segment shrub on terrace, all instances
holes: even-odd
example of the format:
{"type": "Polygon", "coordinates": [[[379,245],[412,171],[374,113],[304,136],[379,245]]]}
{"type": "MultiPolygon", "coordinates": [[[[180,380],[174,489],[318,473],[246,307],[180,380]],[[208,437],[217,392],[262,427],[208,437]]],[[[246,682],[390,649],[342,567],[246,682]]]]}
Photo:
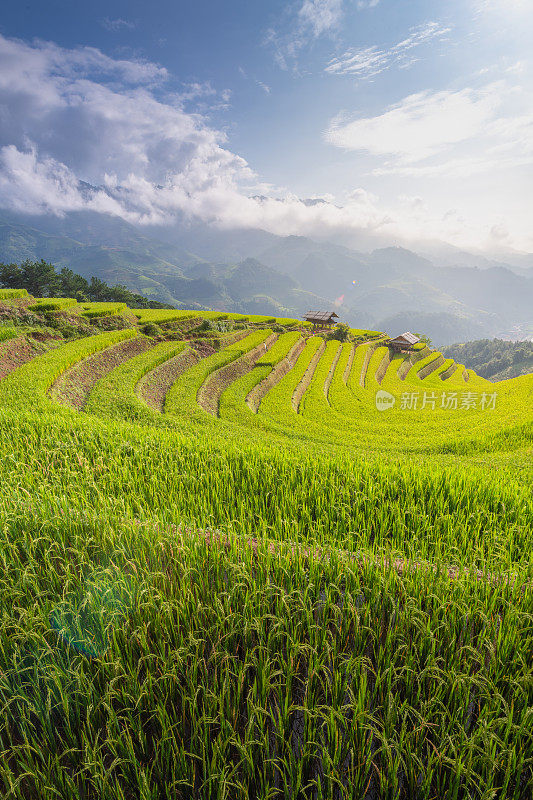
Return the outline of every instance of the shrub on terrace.
{"type": "Polygon", "coordinates": [[[344,323],[339,323],[334,329],[334,330],[329,333],[327,337],[330,340],[336,340],[342,342],[350,341],[351,337],[350,329],[348,325],[344,323]]]}
{"type": "Polygon", "coordinates": [[[160,336],[162,334],[162,330],[158,324],[152,323],[148,323],[141,327],[141,332],[147,336],[152,337],[160,336]]]}

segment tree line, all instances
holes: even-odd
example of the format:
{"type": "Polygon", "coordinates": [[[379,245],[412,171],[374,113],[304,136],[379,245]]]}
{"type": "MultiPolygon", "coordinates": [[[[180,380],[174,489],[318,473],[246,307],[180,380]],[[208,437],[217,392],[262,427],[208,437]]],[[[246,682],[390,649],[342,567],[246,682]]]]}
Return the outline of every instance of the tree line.
{"type": "Polygon", "coordinates": [[[517,342],[495,339],[486,339],[473,341],[441,348],[441,352],[447,357],[455,360],[474,370],[481,376],[487,379],[509,377],[513,377],[530,372],[533,365],[533,342],[528,340],[517,342]]]}
{"type": "Polygon", "coordinates": [[[0,284],[1,288],[26,289],[29,294],[35,297],[69,297],[75,299],[79,302],[124,302],[131,308],[172,308],[172,306],[154,300],[150,300],[143,296],[132,292],[122,285],[110,286],[100,279],[93,276],[88,280],[68,268],[63,268],[58,272],[52,264],[43,259],[35,261],[27,260],[20,264],[11,264],[0,263],[0,284]]]}

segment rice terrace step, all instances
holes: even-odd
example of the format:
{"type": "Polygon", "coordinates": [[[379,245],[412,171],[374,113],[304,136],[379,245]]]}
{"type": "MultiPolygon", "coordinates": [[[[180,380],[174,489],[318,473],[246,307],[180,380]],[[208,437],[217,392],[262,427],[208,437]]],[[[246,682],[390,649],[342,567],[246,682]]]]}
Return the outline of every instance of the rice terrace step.
{"type": "MultiPolygon", "coordinates": [[[[175,797],[203,797],[197,783],[222,768],[234,770],[245,789],[233,796],[258,796],[254,781],[271,782],[281,769],[299,786],[297,776],[323,775],[329,798],[340,781],[345,796],[365,797],[393,781],[395,762],[387,748],[403,753],[403,797],[412,796],[421,779],[447,796],[456,774],[455,748],[462,742],[465,774],[506,789],[504,796],[525,800],[532,784],[531,689],[533,374],[491,384],[428,346],[407,353],[390,348],[383,333],[348,329],[345,342],[293,319],[188,310],[140,310],[100,305],[89,321],[71,302],[42,303],[27,296],[6,296],[3,308],[10,320],[0,341],[0,411],[3,499],[0,508],[5,597],[17,610],[19,623],[6,623],[0,680],[4,707],[11,709],[2,735],[20,743],[38,735],[43,752],[56,752],[62,767],[51,767],[51,785],[58,786],[65,767],[73,771],[79,749],[97,741],[103,724],[123,763],[133,763],[118,731],[128,731],[138,758],[151,760],[167,776],[159,752],[163,739],[187,790],[175,797]],[[26,309],[31,304],[38,324],[24,324],[26,309]],[[390,399],[380,407],[378,392],[390,399]]],[[[28,777],[13,760],[22,798],[43,796],[44,777],[28,777]]],[[[116,772],[116,786],[133,785],[125,773],[116,772]]]]}
{"type": "Polygon", "coordinates": [[[295,0],[291,2],[22,2],[3,0],[0,41],[0,800],[533,800],[533,3],[524,0],[415,3],[379,0],[295,0]]]}

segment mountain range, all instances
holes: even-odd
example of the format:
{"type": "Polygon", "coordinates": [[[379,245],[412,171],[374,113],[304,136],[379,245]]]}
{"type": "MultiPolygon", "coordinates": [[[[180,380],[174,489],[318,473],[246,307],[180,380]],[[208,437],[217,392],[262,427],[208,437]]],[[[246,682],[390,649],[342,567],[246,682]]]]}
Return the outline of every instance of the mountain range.
{"type": "Polygon", "coordinates": [[[533,257],[518,254],[511,265],[448,247],[436,255],[422,255],[401,247],[380,248],[366,254],[335,243],[296,236],[281,237],[261,230],[221,231],[203,224],[183,224],[170,228],[140,228],[114,217],[87,212],[75,212],[61,218],[44,216],[32,217],[3,213],[0,219],[0,261],[11,262],[44,258],[59,268],[65,266],[86,277],[97,276],[111,285],[121,284],[152,299],[182,307],[207,308],[248,313],[270,313],[285,316],[300,316],[310,309],[335,307],[340,317],[354,327],[371,328],[397,333],[407,329],[427,334],[436,345],[497,336],[516,339],[533,337],[533,257]]]}

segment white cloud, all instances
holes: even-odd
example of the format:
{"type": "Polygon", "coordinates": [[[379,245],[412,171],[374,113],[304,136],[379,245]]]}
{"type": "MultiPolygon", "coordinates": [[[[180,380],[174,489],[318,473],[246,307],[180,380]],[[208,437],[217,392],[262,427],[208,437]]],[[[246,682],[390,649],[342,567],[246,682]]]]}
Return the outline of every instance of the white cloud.
{"type": "Polygon", "coordinates": [[[360,10],[369,9],[369,8],[373,8],[379,5],[380,1],[381,0],[358,0],[357,4],[357,8],[360,10]]]}
{"type": "Polygon", "coordinates": [[[327,133],[327,140],[340,147],[355,150],[362,150],[375,155],[395,155],[403,162],[411,163],[420,161],[440,151],[447,146],[475,137],[494,116],[495,111],[501,103],[502,84],[492,84],[481,90],[466,89],[454,92],[446,91],[432,93],[428,91],[410,95],[378,116],[358,119],[348,122],[338,118],[333,120],[327,133]]]}
{"type": "Polygon", "coordinates": [[[163,221],[172,217],[172,213],[194,207],[189,195],[197,193],[204,196],[223,184],[233,189],[238,181],[250,182],[253,174],[244,161],[224,148],[225,135],[208,126],[198,114],[184,111],[182,103],[198,98],[212,98],[215,93],[209,84],[190,84],[182,93],[163,95],[161,87],[167,77],[166,70],[146,62],[112,60],[96,49],[65,50],[51,44],[38,42],[33,46],[0,37],[0,204],[34,211],[39,208],[59,214],[85,207],[117,214],[133,221],[163,221]],[[100,189],[80,189],[79,180],[86,181],[100,189]]]}
{"type": "Polygon", "coordinates": [[[136,28],[136,23],[132,21],[123,19],[122,18],[112,19],[105,17],[101,22],[102,26],[106,29],[112,31],[117,31],[121,29],[125,29],[132,30],[136,28]]]}
{"type": "Polygon", "coordinates": [[[22,93],[32,86],[32,98],[39,107],[49,105],[52,95],[57,98],[61,93],[61,85],[82,78],[94,80],[117,80],[129,83],[152,85],[164,82],[169,77],[166,69],[154,63],[141,60],[112,59],[94,47],[81,47],[69,50],[65,50],[50,42],[37,41],[31,46],[20,40],[10,39],[0,36],[0,90],[16,92],[20,89],[22,93]]]}
{"type": "Polygon", "coordinates": [[[373,170],[374,176],[393,175],[408,177],[468,177],[499,169],[508,169],[533,163],[533,98],[504,81],[498,81],[477,89],[469,88],[456,91],[424,92],[408,96],[378,116],[347,121],[341,115],[332,121],[326,135],[327,141],[339,147],[366,152],[370,155],[389,158],[373,170]]]}
{"type": "Polygon", "coordinates": [[[340,115],[333,119],[325,135],[326,140],[338,147],[357,152],[360,166],[375,178],[387,177],[389,187],[401,179],[403,197],[393,215],[398,223],[398,231],[420,239],[430,235],[464,247],[488,247],[494,245],[495,231],[502,230],[500,219],[504,214],[510,242],[517,248],[532,249],[533,241],[528,215],[531,202],[531,172],[533,165],[533,94],[526,83],[521,87],[506,79],[460,90],[427,91],[408,96],[376,116],[353,119],[340,115]],[[444,201],[445,196],[450,204],[461,203],[460,213],[452,217],[435,211],[444,201]],[[406,197],[418,196],[422,186],[429,194],[423,205],[410,203],[406,197]]]}
{"type": "Polygon", "coordinates": [[[297,233],[319,235],[329,231],[361,228],[373,230],[387,223],[387,216],[362,189],[347,199],[344,209],[328,202],[309,206],[293,195],[261,183],[245,161],[227,148],[224,134],[210,127],[201,115],[184,110],[184,103],[197,99],[218,101],[210,84],[191,84],[180,93],[164,93],[165,72],[155,65],[130,61],[114,61],[96,50],[66,50],[42,41],[32,46],[0,37],[0,206],[34,214],[49,213],[60,215],[83,209],[119,216],[133,223],[170,224],[183,217],[196,218],[221,227],[258,227],[282,234],[297,233]],[[262,200],[254,199],[257,194],[265,195],[262,200]]]}
{"type": "Polygon", "coordinates": [[[308,44],[324,35],[330,35],[338,29],[343,13],[343,0],[304,0],[297,10],[294,5],[290,5],[283,11],[281,24],[266,31],[263,43],[273,49],[275,62],[284,70],[288,70],[291,65],[296,71],[299,53],[308,44]]]}
{"type": "MultiPolygon", "coordinates": [[[[445,220],[423,208],[423,202],[389,204],[360,187],[343,197],[307,205],[293,194],[262,183],[246,161],[228,149],[226,137],[197,112],[184,109],[185,102],[220,103],[220,98],[209,84],[190,84],[180,93],[167,91],[168,75],[159,65],[131,60],[115,60],[92,48],[65,50],[49,43],[37,42],[32,45],[0,37],[0,206],[22,212],[64,214],[82,209],[118,216],[133,223],[172,224],[184,218],[198,219],[222,228],[256,227],[282,235],[297,234],[315,237],[365,233],[401,242],[417,237],[441,235],[463,246],[471,241],[494,240],[493,226],[501,224],[500,213],[485,224],[445,220]]],[[[418,149],[433,155],[486,125],[493,129],[493,152],[483,154],[495,160],[517,158],[513,149],[504,151],[505,141],[519,142],[524,154],[532,142],[529,111],[497,119],[494,111],[505,89],[484,91],[413,96],[376,118],[359,121],[361,127],[344,130],[340,123],[332,134],[352,147],[360,147],[392,159],[387,168],[426,168],[418,149]],[[417,120],[423,127],[416,146],[409,138],[416,135],[417,120]],[[451,109],[456,115],[455,123],[445,120],[451,109]]],[[[517,223],[507,221],[510,241],[517,241],[517,223]]],[[[516,97],[517,106],[524,107],[523,98],[516,97]]]]}
{"type": "Polygon", "coordinates": [[[342,15],[343,0],[305,0],[298,13],[302,26],[310,28],[314,37],[316,38],[338,26],[342,15]]]}
{"type": "Polygon", "coordinates": [[[338,75],[350,75],[360,79],[370,79],[393,67],[406,68],[419,59],[414,58],[411,51],[431,42],[442,41],[451,30],[450,28],[443,26],[436,22],[427,22],[411,29],[407,37],[387,49],[374,46],[349,50],[345,52],[342,56],[331,59],[325,69],[326,73],[338,75]]]}

